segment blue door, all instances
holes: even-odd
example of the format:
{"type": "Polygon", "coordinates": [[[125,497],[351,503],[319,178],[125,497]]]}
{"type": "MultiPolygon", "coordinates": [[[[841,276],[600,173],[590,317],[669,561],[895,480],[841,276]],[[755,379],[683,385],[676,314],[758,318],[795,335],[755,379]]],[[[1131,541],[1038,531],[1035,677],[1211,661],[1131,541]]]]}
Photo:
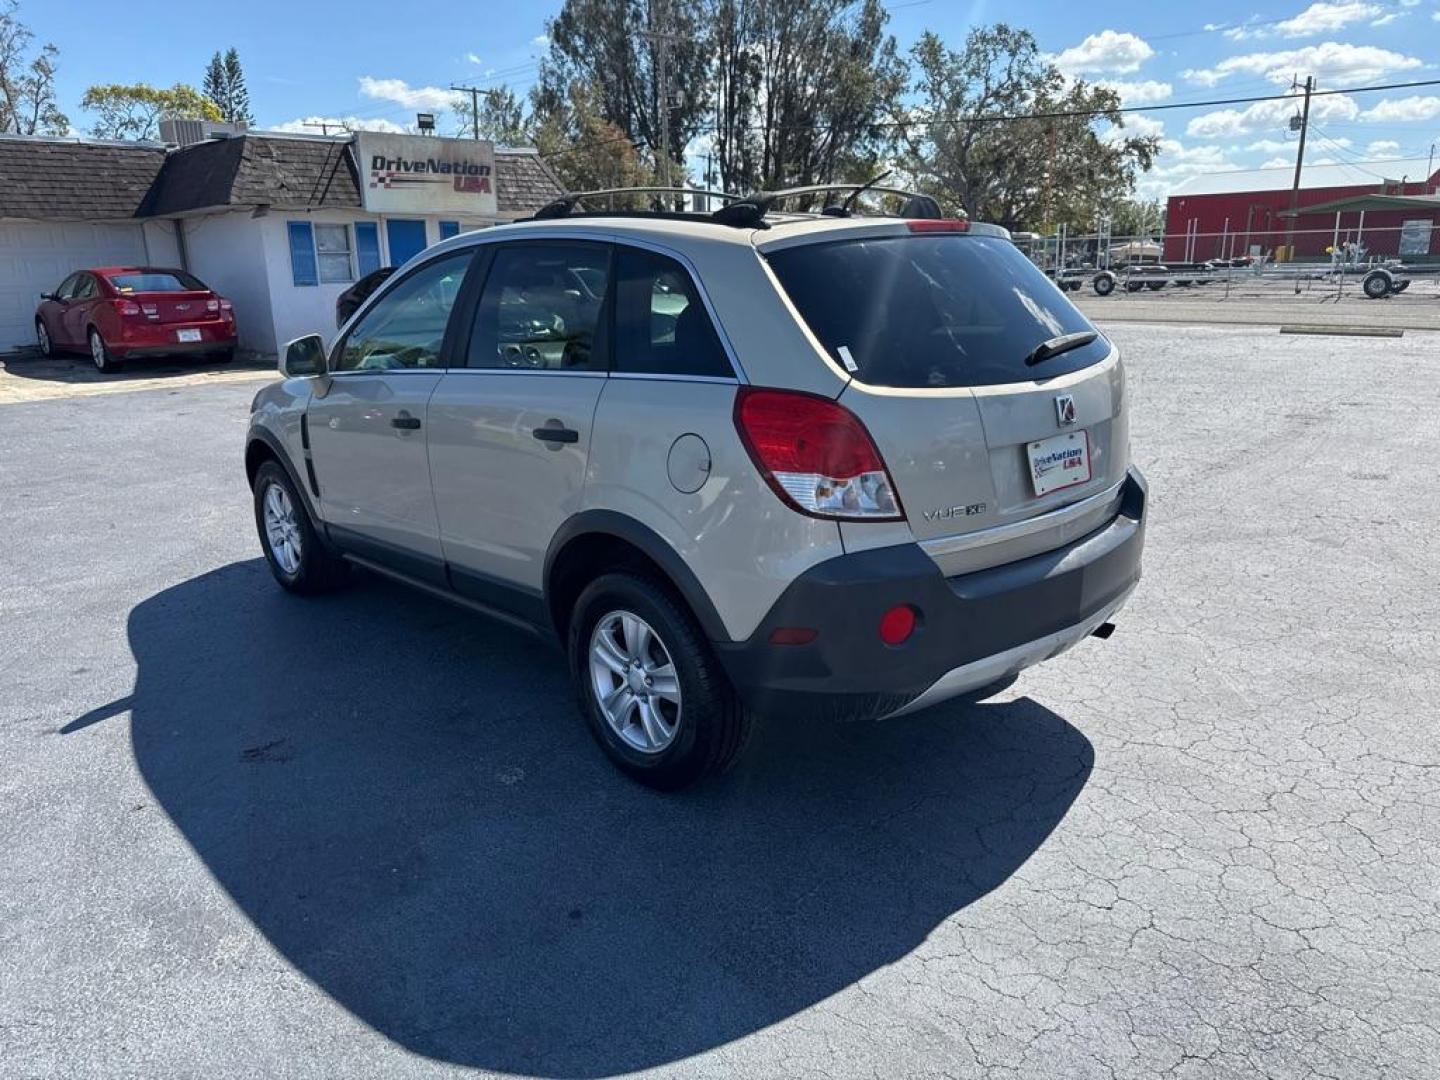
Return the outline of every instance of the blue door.
{"type": "Polygon", "coordinates": [[[397,268],[419,253],[427,246],[425,224],[424,220],[387,219],[386,228],[389,253],[389,264],[397,268]]]}

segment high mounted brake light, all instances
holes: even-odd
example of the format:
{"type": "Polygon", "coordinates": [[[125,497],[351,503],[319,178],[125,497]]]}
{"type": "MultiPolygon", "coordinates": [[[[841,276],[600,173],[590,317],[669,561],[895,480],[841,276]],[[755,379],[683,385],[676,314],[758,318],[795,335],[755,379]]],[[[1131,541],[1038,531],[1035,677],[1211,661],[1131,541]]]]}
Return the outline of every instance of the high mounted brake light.
{"type": "Polygon", "coordinates": [[[908,230],[913,233],[962,232],[968,232],[970,225],[969,219],[918,219],[906,221],[908,230]]]}
{"type": "Polygon", "coordinates": [[[879,521],[904,520],[895,489],[879,451],[861,421],[846,408],[827,398],[794,391],[741,387],[736,399],[735,420],[738,433],[759,470],[782,500],[803,514],[835,520],[879,521]]]}

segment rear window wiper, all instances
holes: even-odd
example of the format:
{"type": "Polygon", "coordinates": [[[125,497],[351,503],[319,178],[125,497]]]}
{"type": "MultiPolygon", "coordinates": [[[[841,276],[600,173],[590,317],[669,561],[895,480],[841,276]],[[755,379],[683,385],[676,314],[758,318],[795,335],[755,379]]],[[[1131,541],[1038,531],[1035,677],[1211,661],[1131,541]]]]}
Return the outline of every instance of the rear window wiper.
{"type": "Polygon", "coordinates": [[[1034,366],[1064,352],[1089,344],[1098,338],[1098,331],[1083,331],[1056,336],[1040,343],[1026,356],[1024,363],[1028,366],[1034,366]]]}

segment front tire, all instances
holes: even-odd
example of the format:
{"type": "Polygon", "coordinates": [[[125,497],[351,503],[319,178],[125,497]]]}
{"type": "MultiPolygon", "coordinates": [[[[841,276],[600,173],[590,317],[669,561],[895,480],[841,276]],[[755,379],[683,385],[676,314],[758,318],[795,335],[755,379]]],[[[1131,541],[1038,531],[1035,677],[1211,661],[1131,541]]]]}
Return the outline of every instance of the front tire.
{"type": "Polygon", "coordinates": [[[344,582],[348,575],[348,565],[324,546],[299,495],[284,468],[275,460],[263,462],[257,471],[253,487],[255,517],[262,548],[273,576],[282,587],[295,593],[308,594],[330,591],[344,582]]]}
{"type": "Polygon", "coordinates": [[[651,578],[617,571],[599,577],[584,589],[575,605],[566,642],[579,705],[596,740],[617,767],[644,785],[663,790],[678,790],[732,766],[748,740],[753,721],[730,684],[691,613],[669,588],[651,578]]]}
{"type": "Polygon", "coordinates": [[[43,319],[36,318],[36,332],[38,348],[42,357],[49,358],[54,355],[54,347],[47,328],[43,319]]]}
{"type": "Polygon", "coordinates": [[[112,355],[99,332],[95,327],[90,327],[87,334],[90,354],[93,362],[98,370],[103,373],[114,373],[119,371],[123,364],[112,355]]]}

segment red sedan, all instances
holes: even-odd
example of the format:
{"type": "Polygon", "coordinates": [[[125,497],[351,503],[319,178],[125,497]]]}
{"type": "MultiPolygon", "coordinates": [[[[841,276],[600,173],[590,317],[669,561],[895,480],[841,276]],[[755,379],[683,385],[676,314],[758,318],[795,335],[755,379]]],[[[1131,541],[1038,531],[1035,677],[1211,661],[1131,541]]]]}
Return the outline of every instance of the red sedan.
{"type": "Polygon", "coordinates": [[[233,359],[237,337],[233,306],[187,272],[173,268],[113,267],[79,271],[69,276],[54,292],[43,295],[35,317],[38,344],[43,355],[72,350],[87,352],[101,372],[117,371],[126,358],[167,354],[203,354],[222,361],[233,359]]]}

